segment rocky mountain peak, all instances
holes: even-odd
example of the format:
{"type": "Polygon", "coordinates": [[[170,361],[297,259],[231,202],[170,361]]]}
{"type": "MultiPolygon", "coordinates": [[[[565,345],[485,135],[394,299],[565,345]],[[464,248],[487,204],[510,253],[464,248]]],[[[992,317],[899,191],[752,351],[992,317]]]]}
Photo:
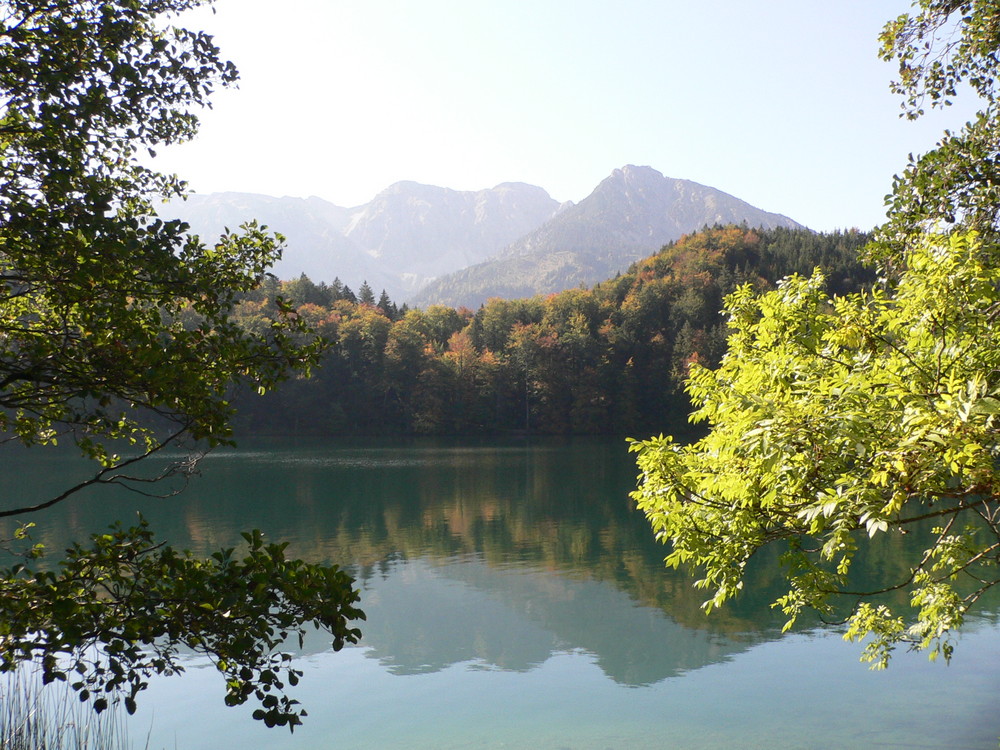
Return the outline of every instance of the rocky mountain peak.
{"type": "Polygon", "coordinates": [[[800,226],[786,217],[762,211],[718,190],[689,181],[673,179],[648,166],[627,165],[615,170],[579,203],[557,203],[543,188],[521,182],[506,182],[478,191],[461,191],[409,181],[395,182],[364,205],[345,209],[318,198],[279,198],[241,193],[194,195],[187,201],[168,204],[163,216],[184,218],[205,239],[254,217],[288,238],[287,249],[273,272],[285,280],[305,273],[316,282],[330,282],[336,277],[356,290],[364,280],[377,292],[384,288],[393,299],[423,305],[437,302],[475,306],[490,296],[522,296],[599,282],[678,237],[707,225],[745,222],[752,226],[800,226]]]}
{"type": "Polygon", "coordinates": [[[515,241],[493,259],[434,281],[411,300],[416,306],[438,303],[476,307],[491,296],[514,297],[553,292],[580,285],[592,285],[625,269],[630,263],[655,252],[668,243],[707,225],[739,223],[769,228],[778,226],[799,227],[798,223],[778,214],[767,213],[716,189],[685,180],[669,178],[651,167],[629,165],[613,171],[592,193],[577,204],[560,209],[549,221],[515,241]]]}

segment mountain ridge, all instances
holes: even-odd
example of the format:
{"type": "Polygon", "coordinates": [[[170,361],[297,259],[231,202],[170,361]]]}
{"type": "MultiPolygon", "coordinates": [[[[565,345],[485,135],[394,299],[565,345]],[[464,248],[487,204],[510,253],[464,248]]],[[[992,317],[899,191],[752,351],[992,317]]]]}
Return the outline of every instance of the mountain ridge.
{"type": "Polygon", "coordinates": [[[667,178],[653,168],[630,165],[615,170],[579,203],[555,201],[543,188],[521,182],[503,182],[490,189],[461,191],[404,180],[391,184],[365,204],[344,208],[316,196],[306,198],[278,197],[239,192],[198,194],[169,202],[160,213],[166,218],[179,217],[190,223],[192,231],[207,238],[254,218],[287,238],[285,253],[271,271],[280,278],[293,279],[304,273],[316,282],[332,282],[336,277],[356,290],[364,280],[377,292],[383,289],[394,299],[421,306],[436,303],[475,306],[491,296],[526,296],[597,283],[687,232],[715,224],[738,223],[764,227],[801,225],[782,215],[765,212],[719,190],[686,180],[667,178]]]}
{"type": "Polygon", "coordinates": [[[707,226],[744,223],[755,228],[805,228],[786,216],[764,211],[724,192],[692,181],[665,177],[654,168],[629,165],[613,171],[588,197],[562,211],[540,227],[503,249],[497,256],[482,263],[462,269],[426,285],[410,302],[417,307],[432,304],[475,307],[494,296],[509,298],[556,292],[576,286],[597,284],[681,236],[707,226]]]}

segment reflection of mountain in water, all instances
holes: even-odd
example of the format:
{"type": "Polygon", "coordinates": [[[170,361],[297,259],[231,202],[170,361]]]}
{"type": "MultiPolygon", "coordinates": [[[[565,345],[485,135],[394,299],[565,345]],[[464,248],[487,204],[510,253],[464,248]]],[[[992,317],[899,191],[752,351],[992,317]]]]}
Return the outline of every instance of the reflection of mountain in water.
{"type": "Polygon", "coordinates": [[[362,643],[388,670],[401,675],[441,670],[456,663],[475,661],[487,668],[523,671],[536,667],[556,653],[581,650],[593,655],[598,666],[617,683],[633,686],[649,685],[684,671],[715,663],[761,639],[758,635],[742,643],[707,631],[682,627],[659,609],[640,605],[612,584],[531,567],[494,567],[475,557],[465,557],[441,563],[423,559],[392,562],[385,573],[374,575],[363,583],[364,607],[368,616],[362,643]]]}
{"type": "MultiPolygon", "coordinates": [[[[635,467],[623,444],[612,439],[560,441],[359,441],[255,444],[253,450],[220,452],[203,462],[203,474],[178,498],[152,502],[133,495],[102,492],[36,516],[36,539],[56,551],[119,518],[129,521],[140,508],[160,537],[200,554],[240,543],[239,531],[259,527],[271,538],[290,542],[289,554],[351,566],[364,593],[363,645],[393,673],[433,672],[461,662],[503,670],[528,670],[557,653],[578,650],[589,653],[611,678],[623,685],[644,685],[724,659],[754,643],[776,637],[784,617],[768,605],[785,589],[774,552],[758,556],[741,599],[706,619],[700,608],[706,592],[695,590],[688,574],[663,568],[664,550],[626,496],[635,483],[635,467]]],[[[33,499],[66,486],[74,469],[67,457],[43,451],[26,451],[18,457],[18,471],[0,474],[0,499],[33,499]]],[[[928,543],[913,533],[886,537],[862,552],[860,567],[873,574],[904,571],[928,543]]],[[[329,643],[317,633],[306,645],[307,654],[328,649],[329,643]]],[[[0,538],[9,538],[17,523],[0,521],[0,538]]]]}

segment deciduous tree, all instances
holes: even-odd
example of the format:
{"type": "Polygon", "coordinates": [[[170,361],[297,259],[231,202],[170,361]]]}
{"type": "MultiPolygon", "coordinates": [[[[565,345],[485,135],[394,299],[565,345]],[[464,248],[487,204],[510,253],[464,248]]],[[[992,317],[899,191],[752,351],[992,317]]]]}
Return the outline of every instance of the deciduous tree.
{"type": "Polygon", "coordinates": [[[895,178],[889,202],[889,220],[878,230],[877,256],[890,263],[931,224],[939,226],[964,226],[985,233],[994,231],[1000,216],[1000,110],[997,87],[1000,70],[1000,5],[994,0],[915,0],[913,10],[887,24],[880,38],[882,59],[898,62],[898,75],[891,88],[902,97],[903,115],[912,119],[922,116],[927,108],[945,108],[961,94],[978,96],[981,108],[977,115],[958,129],[946,131],[935,149],[910,160],[905,170],[895,178]]]}
{"type": "Polygon", "coordinates": [[[776,290],[758,297],[747,287],[739,288],[725,303],[731,329],[729,349],[717,371],[693,363],[687,388],[697,409],[693,418],[710,426],[707,437],[684,447],[663,436],[633,444],[642,473],[634,496],[669,549],[668,563],[698,569],[710,610],[740,592],[747,563],[765,545],[781,544],[789,591],[776,602],[793,621],[806,608],[848,623],[847,638],[867,639],[864,656],[882,667],[900,642],[950,655],[950,632],[1000,579],[1000,433],[1000,355],[996,346],[1000,313],[1000,249],[996,228],[997,82],[1000,6],[994,1],[917,0],[913,12],[888,24],[882,37],[884,56],[900,61],[900,78],[893,87],[905,96],[905,112],[918,117],[925,102],[944,105],[965,82],[984,102],[981,115],[958,135],[947,135],[936,150],[914,161],[896,181],[887,224],[880,229],[871,255],[880,261],[883,283],[875,291],[836,298],[825,293],[823,275],[789,277],[776,290]],[[860,545],[904,532],[921,536],[924,552],[907,563],[907,573],[874,591],[857,589],[850,575],[860,545]]]}
{"type": "Polygon", "coordinates": [[[851,638],[871,636],[866,655],[883,665],[894,645],[904,640],[950,653],[946,635],[1000,578],[996,565],[1000,549],[1000,434],[996,431],[1000,404],[1000,352],[995,345],[996,321],[1000,308],[1000,248],[957,233],[949,238],[929,237],[906,255],[907,271],[892,295],[881,292],[830,299],[823,290],[823,276],[786,278],[778,290],[757,297],[746,287],[735,292],[726,303],[732,331],[723,364],[715,371],[693,364],[688,390],[699,409],[693,417],[710,425],[708,437],[684,447],[662,437],[635,444],[644,481],[635,496],[659,535],[670,544],[669,565],[692,565],[704,573],[698,585],[709,590],[708,610],[739,593],[745,568],[754,553],[772,542],[787,545],[782,562],[789,578],[789,592],[777,602],[793,621],[805,607],[850,623],[851,638]],[[849,575],[862,539],[909,532],[926,539],[925,552],[909,562],[909,573],[875,591],[857,591],[849,575]],[[866,598],[896,590],[909,592],[910,611],[866,598]]]}
{"type": "MultiPolygon", "coordinates": [[[[193,136],[197,125],[195,111],[216,87],[232,84],[238,75],[206,34],[171,26],[175,14],[206,3],[199,0],[5,0],[0,3],[0,424],[6,449],[71,442],[95,465],[91,478],[53,497],[3,497],[0,516],[44,522],[43,510],[88,486],[113,483],[146,488],[152,480],[189,471],[188,461],[151,474],[141,472],[142,459],[189,440],[210,447],[230,441],[231,391],[241,385],[264,391],[317,360],[320,345],[290,307],[279,300],[277,317],[255,334],[239,328],[231,315],[239,299],[258,285],[280,252],[280,239],[253,223],[208,243],[188,234],[185,224],[156,217],[153,200],[182,192],[182,182],[143,166],[139,155],[193,136]]],[[[226,703],[237,704],[255,696],[262,703],[255,716],[270,724],[297,725],[301,713],[281,689],[298,678],[285,656],[274,652],[283,638],[313,624],[330,630],[336,647],[359,636],[349,621],[361,616],[350,577],[337,569],[285,559],[283,548],[248,534],[246,552],[222,551],[208,560],[196,560],[157,544],[142,523],[75,546],[57,570],[29,545],[26,562],[0,572],[0,670],[13,670],[26,660],[40,659],[45,680],[67,679],[99,709],[121,688],[130,711],[149,674],[180,671],[176,650],[181,644],[209,656],[226,679],[226,703]]]]}

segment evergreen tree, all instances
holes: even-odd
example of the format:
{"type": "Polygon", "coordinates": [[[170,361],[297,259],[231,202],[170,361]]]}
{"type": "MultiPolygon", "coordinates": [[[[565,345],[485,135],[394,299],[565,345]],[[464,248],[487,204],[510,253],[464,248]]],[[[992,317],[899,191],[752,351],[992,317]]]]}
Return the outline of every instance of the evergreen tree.
{"type": "Polygon", "coordinates": [[[375,299],[373,291],[367,281],[365,279],[360,288],[358,294],[358,302],[361,304],[375,306],[375,299]]]}
{"type": "Polygon", "coordinates": [[[377,306],[390,320],[394,320],[398,319],[398,311],[394,303],[392,303],[385,290],[383,289],[378,301],[377,306]]]}

